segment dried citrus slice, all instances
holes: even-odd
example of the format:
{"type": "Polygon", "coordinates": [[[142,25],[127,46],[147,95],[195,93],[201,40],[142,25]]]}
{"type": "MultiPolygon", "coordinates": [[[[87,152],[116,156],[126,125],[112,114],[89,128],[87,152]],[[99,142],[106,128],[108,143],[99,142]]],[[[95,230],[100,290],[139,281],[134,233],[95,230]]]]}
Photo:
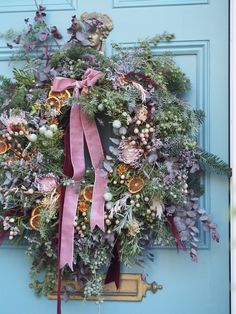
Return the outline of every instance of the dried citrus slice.
{"type": "Polygon", "coordinates": [[[47,100],[47,104],[51,106],[52,107],[56,108],[56,109],[60,110],[62,106],[62,104],[59,98],[52,96],[50,97],[48,97],[47,100]]]}
{"type": "Polygon", "coordinates": [[[128,184],[128,189],[131,194],[133,194],[137,193],[143,189],[144,185],[144,180],[142,178],[138,177],[135,177],[131,179],[130,180],[128,184]]]}
{"type": "Polygon", "coordinates": [[[88,185],[90,186],[86,186],[83,191],[82,194],[85,200],[91,202],[92,202],[93,190],[93,185],[88,185]]]}
{"type": "Polygon", "coordinates": [[[70,92],[67,90],[61,91],[63,92],[58,92],[52,91],[52,88],[49,93],[49,97],[55,97],[62,100],[69,99],[67,98],[71,97],[70,92]]]}
{"type": "Polygon", "coordinates": [[[42,206],[40,205],[36,207],[32,210],[31,215],[31,217],[35,216],[40,214],[40,210],[42,206]]]}
{"type": "Polygon", "coordinates": [[[32,229],[37,230],[39,229],[40,223],[40,215],[38,214],[39,215],[35,215],[30,218],[30,222],[29,222],[32,229]]]}
{"type": "Polygon", "coordinates": [[[85,202],[81,201],[78,203],[77,211],[78,209],[79,212],[83,212],[82,213],[87,211],[89,207],[85,202]]]}
{"type": "Polygon", "coordinates": [[[9,145],[4,141],[1,140],[0,143],[0,154],[3,154],[7,152],[10,147],[10,145],[9,145]]]}

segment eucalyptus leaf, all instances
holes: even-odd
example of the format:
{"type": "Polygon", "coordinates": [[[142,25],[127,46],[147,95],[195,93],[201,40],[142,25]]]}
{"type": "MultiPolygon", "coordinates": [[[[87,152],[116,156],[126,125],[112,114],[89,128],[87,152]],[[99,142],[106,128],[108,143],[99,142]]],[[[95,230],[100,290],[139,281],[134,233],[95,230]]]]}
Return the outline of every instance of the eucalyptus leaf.
{"type": "Polygon", "coordinates": [[[116,138],[111,138],[110,136],[109,140],[114,144],[118,146],[120,144],[120,140],[116,138]]]}

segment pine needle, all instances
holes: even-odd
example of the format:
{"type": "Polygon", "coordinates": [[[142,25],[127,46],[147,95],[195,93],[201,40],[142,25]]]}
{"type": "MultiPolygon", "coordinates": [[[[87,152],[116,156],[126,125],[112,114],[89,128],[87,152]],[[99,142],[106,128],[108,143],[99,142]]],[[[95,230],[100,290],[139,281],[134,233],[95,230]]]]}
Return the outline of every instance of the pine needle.
{"type": "Polygon", "coordinates": [[[232,174],[232,169],[228,166],[229,165],[217,156],[211,153],[199,149],[198,153],[199,153],[200,162],[202,165],[206,170],[209,169],[213,171],[218,174],[223,175],[230,177],[232,174]]]}

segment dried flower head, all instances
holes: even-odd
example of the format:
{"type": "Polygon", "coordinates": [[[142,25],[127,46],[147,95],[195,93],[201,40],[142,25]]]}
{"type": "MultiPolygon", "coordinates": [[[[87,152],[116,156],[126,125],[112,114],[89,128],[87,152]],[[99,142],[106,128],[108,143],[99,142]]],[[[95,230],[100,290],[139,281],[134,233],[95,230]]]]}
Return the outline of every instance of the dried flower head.
{"type": "Polygon", "coordinates": [[[79,201],[78,205],[77,210],[82,213],[87,211],[89,207],[87,203],[86,205],[86,202],[82,201],[79,201]]]}
{"type": "Polygon", "coordinates": [[[139,120],[143,122],[145,122],[147,119],[148,115],[148,111],[146,106],[141,106],[138,110],[136,114],[136,115],[137,120],[139,120]]]}
{"type": "Polygon", "coordinates": [[[54,174],[50,173],[49,174],[42,176],[39,177],[35,179],[35,185],[37,188],[39,192],[44,194],[49,193],[53,191],[57,188],[58,184],[58,179],[54,174]]]}
{"type": "Polygon", "coordinates": [[[15,113],[14,111],[10,111],[8,116],[6,113],[5,113],[0,116],[0,120],[4,125],[8,131],[16,131],[18,132],[24,129],[24,128],[27,124],[27,121],[25,117],[25,112],[23,112],[15,113]]]}
{"type": "Polygon", "coordinates": [[[128,164],[135,167],[138,167],[140,163],[140,159],[143,153],[140,150],[137,146],[130,143],[126,140],[122,140],[120,143],[118,150],[119,150],[118,159],[122,162],[126,164],[128,164]]]}
{"type": "Polygon", "coordinates": [[[140,233],[140,228],[139,224],[137,220],[134,219],[130,221],[128,225],[128,233],[129,235],[134,237],[135,236],[139,233],[140,233]]]}
{"type": "Polygon", "coordinates": [[[118,163],[117,170],[117,174],[120,176],[124,174],[129,170],[130,166],[126,164],[122,163],[120,163],[119,165],[118,163]]]}

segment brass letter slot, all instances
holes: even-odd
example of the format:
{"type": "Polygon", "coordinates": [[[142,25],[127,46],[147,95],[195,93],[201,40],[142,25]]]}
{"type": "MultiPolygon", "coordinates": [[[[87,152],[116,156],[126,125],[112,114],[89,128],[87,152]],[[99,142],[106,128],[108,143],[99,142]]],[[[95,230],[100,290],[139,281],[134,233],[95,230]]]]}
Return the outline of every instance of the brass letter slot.
{"type": "MultiPolygon", "coordinates": [[[[155,293],[163,287],[155,282],[150,284],[146,283],[142,278],[141,274],[122,274],[121,277],[120,288],[116,289],[115,283],[105,284],[102,295],[103,300],[112,301],[130,301],[134,302],[140,301],[146,296],[146,292],[150,290],[155,293]]],[[[82,288],[78,284],[73,281],[62,281],[62,289],[61,293],[63,296],[63,287],[67,284],[72,284],[76,287],[76,292],[70,293],[68,298],[71,300],[84,300],[82,288]]],[[[51,294],[47,294],[49,299],[57,299],[57,293],[55,289],[51,294]]],[[[88,300],[97,300],[94,296],[88,298],[88,300]]]]}

